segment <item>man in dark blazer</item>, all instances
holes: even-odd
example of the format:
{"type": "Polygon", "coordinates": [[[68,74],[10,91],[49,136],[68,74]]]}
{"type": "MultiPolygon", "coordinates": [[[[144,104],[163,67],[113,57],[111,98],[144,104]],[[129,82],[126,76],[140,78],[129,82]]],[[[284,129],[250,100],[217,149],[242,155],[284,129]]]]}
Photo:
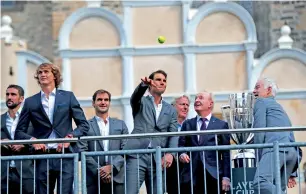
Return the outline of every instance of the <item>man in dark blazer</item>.
{"type": "MultiPolygon", "coordinates": [[[[108,156],[102,155],[104,156],[93,156],[95,157],[88,156],[86,160],[87,180],[87,193],[98,193],[100,188],[100,193],[112,194],[112,184],[113,188],[114,194],[124,194],[124,158],[120,155],[116,155],[108,156]]],[[[92,103],[96,114],[93,118],[88,121],[89,123],[90,129],[88,132],[88,136],[105,136],[112,135],[129,134],[128,129],[124,121],[117,119],[109,117],[109,110],[111,99],[111,95],[108,91],[104,90],[99,90],[94,93],[92,103]]],[[[89,142],[82,141],[86,147],[85,148],[86,151],[105,151],[122,150],[122,149],[126,142],[126,139],[117,139],[115,140],[111,140],[87,141],[89,142]]]]}
{"type": "MultiPolygon", "coordinates": [[[[167,83],[167,75],[163,70],[159,70],[152,73],[149,78],[145,77],[141,79],[141,83],[137,87],[132,95],[130,100],[134,119],[134,128],[131,134],[168,132],[177,132],[177,113],[173,107],[162,99],[162,95],[165,91],[167,83]],[[149,96],[143,96],[147,89],[149,89],[149,96]]],[[[145,182],[146,183],[147,193],[157,193],[156,174],[156,168],[155,157],[151,158],[151,154],[141,154],[138,161],[136,154],[128,156],[126,173],[127,179],[127,194],[138,194],[140,186],[145,182]],[[151,178],[153,179],[153,183],[151,182],[151,178]]],[[[178,141],[178,137],[156,137],[154,138],[128,139],[124,148],[125,150],[134,149],[153,149],[159,146],[163,148],[168,147],[172,148],[177,147],[178,141]]],[[[166,153],[162,158],[162,166],[166,166],[167,169],[172,165],[173,157],[172,153],[166,153]]]]}
{"type": "MultiPolygon", "coordinates": [[[[14,194],[20,192],[20,178],[22,173],[22,192],[26,194],[33,193],[34,188],[33,179],[34,179],[33,168],[34,168],[32,160],[23,160],[21,165],[21,160],[9,161],[1,161],[1,193],[4,194],[9,193],[14,194]],[[7,178],[9,182],[7,186],[7,178]],[[6,173],[8,169],[8,174],[6,173]],[[7,188],[9,189],[7,193],[7,188]]],[[[22,103],[24,99],[24,92],[23,88],[17,85],[9,85],[6,91],[6,106],[8,107],[8,111],[1,115],[1,140],[14,140],[14,135],[15,131],[19,118],[22,107],[22,103]]],[[[1,145],[1,156],[25,155],[29,154],[29,145],[20,145],[1,145]]],[[[30,126],[28,130],[31,134],[33,129],[30,126]]]]}
{"type": "MultiPolygon", "coordinates": [[[[166,192],[169,194],[178,194],[178,191],[180,187],[179,177],[182,170],[182,165],[178,160],[178,156],[176,152],[176,155],[171,166],[167,169],[166,174],[166,192]]],[[[180,131],[183,123],[187,118],[189,110],[190,102],[189,98],[187,95],[183,95],[174,99],[174,100],[171,104],[176,110],[177,111],[178,131],[180,131]]]]}
{"type": "MultiPolygon", "coordinates": [[[[280,127],[291,127],[292,125],[288,115],[280,104],[275,99],[278,88],[275,82],[269,78],[260,78],[256,84],[253,92],[256,98],[253,115],[254,115],[254,119],[253,128],[280,127]]],[[[258,159],[259,163],[254,178],[254,182],[253,184],[255,191],[264,194],[269,194],[276,193],[274,163],[271,162],[274,158],[273,148],[266,148],[258,150],[258,159]]],[[[294,147],[287,147],[289,148],[280,147],[279,149],[281,184],[282,193],[285,193],[286,187],[291,174],[295,171],[298,165],[298,161],[299,151],[294,147]]],[[[272,143],[276,141],[280,143],[286,143],[295,142],[295,138],[293,132],[288,131],[286,132],[263,132],[254,134],[254,144],[261,144],[272,143]]]]}
{"type": "MultiPolygon", "coordinates": [[[[218,193],[218,184],[220,193],[224,193],[224,191],[229,191],[230,187],[230,152],[227,150],[223,151],[218,151],[218,158],[216,151],[192,152],[190,157],[190,153],[184,153],[180,154],[180,162],[185,163],[181,175],[181,179],[182,183],[181,188],[181,193],[191,193],[191,178],[193,178],[193,193],[198,194],[211,194],[218,193]],[[190,160],[192,160],[192,175],[191,173],[190,160]],[[217,162],[218,161],[219,171],[218,173],[217,162]]],[[[218,129],[228,129],[228,124],[225,122],[213,116],[212,113],[214,102],[211,94],[207,92],[202,92],[197,94],[194,105],[194,108],[198,115],[194,118],[186,120],[183,124],[181,131],[196,131],[218,129]]],[[[220,145],[230,145],[230,136],[226,134],[227,135],[204,135],[184,136],[180,136],[179,141],[179,147],[211,146],[220,145]]]]}
{"type": "MultiPolygon", "coordinates": [[[[35,77],[41,87],[41,91],[38,93],[26,99],[24,105],[15,134],[15,139],[48,139],[67,138],[80,137],[86,135],[89,128],[89,126],[84,114],[76,98],[72,92],[61,90],[58,88],[62,80],[59,67],[55,65],[47,63],[42,63],[37,69],[35,77]],[[34,130],[33,135],[30,135],[27,130],[30,122],[32,123],[34,130]],[[72,118],[77,126],[73,131],[72,124],[72,118]]],[[[56,181],[57,181],[57,193],[60,193],[60,184],[62,184],[62,193],[72,193],[73,177],[73,159],[62,159],[62,178],[60,178],[61,170],[61,160],[57,159],[49,159],[49,193],[53,193],[56,181]]],[[[59,154],[63,152],[68,153],[75,153],[79,151],[76,143],[55,143],[49,144],[33,144],[36,153],[47,154],[59,154]]],[[[38,193],[47,194],[47,160],[37,160],[37,183],[38,193]]]]}

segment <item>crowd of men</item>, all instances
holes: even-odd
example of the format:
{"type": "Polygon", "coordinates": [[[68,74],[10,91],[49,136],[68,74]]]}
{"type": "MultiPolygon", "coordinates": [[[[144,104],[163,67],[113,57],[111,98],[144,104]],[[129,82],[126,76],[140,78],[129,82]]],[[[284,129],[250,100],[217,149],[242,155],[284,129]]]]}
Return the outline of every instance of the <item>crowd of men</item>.
{"type": "MultiPolygon", "coordinates": [[[[24,140],[70,138],[86,136],[101,136],[129,134],[129,130],[123,120],[110,117],[109,110],[111,103],[111,93],[102,89],[96,91],[92,98],[92,105],[95,111],[95,116],[87,121],[83,111],[73,92],[62,90],[58,88],[62,80],[60,69],[55,64],[43,63],[38,67],[34,76],[41,88],[38,93],[24,100],[24,89],[17,85],[9,85],[6,90],[6,104],[9,110],[1,116],[1,140],[24,140]],[[76,129],[72,127],[72,119],[76,125],[76,129]]],[[[194,106],[197,116],[187,120],[190,103],[189,97],[184,95],[177,98],[170,104],[163,100],[162,95],[165,91],[167,86],[167,73],[161,70],[157,70],[148,77],[143,77],[133,93],[130,100],[134,122],[133,134],[186,131],[197,131],[217,129],[228,129],[228,124],[213,115],[214,101],[212,93],[204,91],[197,94],[195,99],[194,106]]],[[[206,194],[223,193],[229,192],[231,183],[230,151],[215,151],[176,153],[163,153],[161,163],[166,173],[166,183],[162,186],[170,194],[177,194],[179,188],[182,193],[206,194]]],[[[87,157],[86,164],[88,193],[111,193],[120,194],[124,193],[137,194],[141,186],[145,182],[148,193],[156,193],[157,188],[156,175],[156,158],[154,154],[131,154],[126,156],[119,155],[87,157]]],[[[101,151],[147,149],[153,149],[159,146],[163,148],[188,147],[226,145],[230,145],[230,137],[227,133],[223,135],[197,135],[174,137],[162,136],[151,138],[124,139],[89,141],[81,140],[77,143],[57,143],[18,145],[1,145],[1,155],[53,154],[68,153],[79,153],[83,151],[101,151]]],[[[73,160],[69,159],[49,159],[41,159],[36,161],[35,172],[32,160],[1,162],[1,193],[19,193],[21,180],[23,193],[33,193],[34,189],[38,194],[53,193],[57,183],[57,193],[73,193],[73,160]],[[36,176],[36,187],[33,186],[34,172],[36,176]]],[[[276,102],[275,97],[278,88],[273,81],[267,78],[258,80],[253,93],[257,98],[254,109],[254,127],[284,127],[291,126],[290,120],[283,108],[276,102]]],[[[273,159],[273,150],[267,148],[259,152],[259,164],[254,181],[254,188],[262,194],[275,193],[275,178],[273,168],[269,165],[273,159]]],[[[301,153],[295,148],[280,148],[280,167],[283,192],[287,187],[293,187],[296,183],[292,173],[296,171],[301,153]]],[[[264,132],[255,134],[254,143],[270,143],[276,141],[282,143],[295,142],[293,132],[264,132]]]]}

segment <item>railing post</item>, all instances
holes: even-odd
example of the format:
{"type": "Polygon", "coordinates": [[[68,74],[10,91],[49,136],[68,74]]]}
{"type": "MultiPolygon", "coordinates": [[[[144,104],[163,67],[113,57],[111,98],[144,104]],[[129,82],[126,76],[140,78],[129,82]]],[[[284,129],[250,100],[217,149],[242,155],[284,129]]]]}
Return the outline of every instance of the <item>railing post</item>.
{"type": "Polygon", "coordinates": [[[82,174],[81,178],[82,186],[82,194],[87,194],[87,190],[86,179],[86,156],[84,152],[82,152],[81,155],[81,169],[82,173],[80,174],[82,174]]]}
{"type": "Polygon", "coordinates": [[[157,187],[157,194],[161,194],[163,193],[162,178],[162,168],[161,159],[162,161],[161,154],[161,147],[158,146],[156,149],[156,171],[157,187]]]}
{"type": "Polygon", "coordinates": [[[74,193],[77,194],[79,193],[79,170],[78,166],[79,156],[77,153],[74,157],[74,193]]]}
{"type": "Polygon", "coordinates": [[[280,142],[276,141],[273,144],[273,150],[274,154],[275,164],[274,168],[276,177],[275,177],[276,193],[282,193],[281,186],[281,180],[280,169],[280,165],[279,148],[279,143],[280,142]]]}

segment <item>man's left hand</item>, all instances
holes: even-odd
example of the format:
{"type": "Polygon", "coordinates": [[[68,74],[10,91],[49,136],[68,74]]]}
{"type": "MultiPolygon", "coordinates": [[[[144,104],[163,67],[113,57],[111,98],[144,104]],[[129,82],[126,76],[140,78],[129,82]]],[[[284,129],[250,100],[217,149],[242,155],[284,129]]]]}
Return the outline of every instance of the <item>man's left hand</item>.
{"type": "Polygon", "coordinates": [[[162,167],[163,169],[165,164],[166,168],[168,168],[172,165],[173,159],[173,155],[168,153],[166,154],[165,155],[162,159],[162,163],[161,161],[162,165],[162,167]]]}
{"type": "Polygon", "coordinates": [[[103,166],[100,171],[100,177],[102,178],[106,178],[110,176],[112,172],[112,165],[105,165],[107,166],[103,166]]]}
{"type": "MultiPolygon", "coordinates": [[[[69,147],[70,145],[69,141],[68,143],[58,143],[58,146],[56,150],[58,152],[62,152],[63,147],[64,149],[69,147]]],[[[73,138],[73,136],[69,134],[70,135],[68,135],[64,138],[73,138]]]]}
{"type": "Polygon", "coordinates": [[[229,191],[230,189],[230,181],[226,179],[223,179],[222,182],[222,190],[225,191],[229,191]]]}
{"type": "Polygon", "coordinates": [[[25,146],[20,144],[18,145],[12,145],[11,148],[14,152],[20,152],[25,146]]]}
{"type": "Polygon", "coordinates": [[[288,186],[287,184],[288,188],[292,188],[295,187],[296,183],[297,184],[295,179],[296,178],[291,176],[288,181],[288,186]]]}

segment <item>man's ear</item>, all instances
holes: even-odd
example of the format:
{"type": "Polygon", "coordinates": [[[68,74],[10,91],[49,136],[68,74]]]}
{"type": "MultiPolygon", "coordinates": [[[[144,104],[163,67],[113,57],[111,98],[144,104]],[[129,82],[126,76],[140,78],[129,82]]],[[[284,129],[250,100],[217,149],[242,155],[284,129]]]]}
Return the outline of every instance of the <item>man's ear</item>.
{"type": "Polygon", "coordinates": [[[268,94],[272,94],[272,87],[270,85],[267,89],[268,93],[267,91],[268,94]]]}

